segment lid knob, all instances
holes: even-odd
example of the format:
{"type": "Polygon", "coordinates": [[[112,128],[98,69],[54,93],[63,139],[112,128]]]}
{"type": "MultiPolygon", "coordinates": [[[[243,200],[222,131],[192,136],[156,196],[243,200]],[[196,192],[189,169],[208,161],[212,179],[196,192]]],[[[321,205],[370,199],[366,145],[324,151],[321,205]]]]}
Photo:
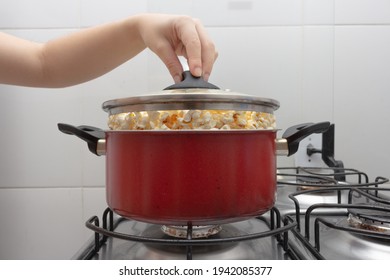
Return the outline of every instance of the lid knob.
{"type": "Polygon", "coordinates": [[[197,88],[216,89],[220,89],[220,88],[210,83],[206,82],[203,78],[204,77],[196,77],[191,74],[190,71],[184,71],[183,74],[183,78],[182,82],[166,87],[164,90],[180,89],[197,88]]]}

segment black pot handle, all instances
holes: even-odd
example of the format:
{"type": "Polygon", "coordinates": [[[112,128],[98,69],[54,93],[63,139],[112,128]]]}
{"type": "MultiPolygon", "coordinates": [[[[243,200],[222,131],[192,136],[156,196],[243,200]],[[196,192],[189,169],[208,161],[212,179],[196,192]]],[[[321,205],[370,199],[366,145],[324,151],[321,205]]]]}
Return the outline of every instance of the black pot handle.
{"type": "Polygon", "coordinates": [[[101,155],[102,154],[98,152],[98,146],[99,140],[101,140],[105,139],[105,133],[102,129],[90,126],[84,126],[86,125],[76,127],[71,125],[62,123],[58,123],[58,129],[65,134],[74,135],[87,142],[89,150],[93,153],[97,155],[101,155]]]}
{"type": "Polygon", "coordinates": [[[322,133],[328,130],[330,126],[330,122],[322,122],[318,123],[305,123],[293,126],[287,129],[281,137],[287,140],[288,150],[288,156],[292,155],[296,153],[298,149],[300,141],[302,140],[308,136],[314,133],[322,133]]]}
{"type": "Polygon", "coordinates": [[[207,82],[202,78],[204,77],[196,77],[191,74],[190,71],[184,71],[182,75],[183,75],[183,79],[180,83],[174,84],[165,88],[164,90],[181,89],[197,88],[214,89],[219,89],[219,87],[207,82]]]}

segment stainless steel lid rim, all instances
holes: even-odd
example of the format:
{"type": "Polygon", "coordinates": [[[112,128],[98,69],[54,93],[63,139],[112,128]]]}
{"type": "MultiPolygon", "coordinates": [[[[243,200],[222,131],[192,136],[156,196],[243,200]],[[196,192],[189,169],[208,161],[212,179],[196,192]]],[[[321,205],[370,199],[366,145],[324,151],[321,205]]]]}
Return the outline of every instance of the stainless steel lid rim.
{"type": "Polygon", "coordinates": [[[202,92],[194,93],[162,93],[110,100],[103,103],[102,107],[104,111],[114,114],[136,111],[178,110],[194,109],[203,110],[226,110],[249,111],[255,111],[268,113],[272,113],[279,108],[280,104],[278,101],[271,99],[236,93],[217,91],[220,93],[205,93],[204,90],[202,92]]]}
{"type": "Polygon", "coordinates": [[[148,134],[169,134],[173,135],[182,134],[236,134],[247,134],[254,133],[258,134],[265,133],[275,133],[279,131],[279,129],[234,129],[226,130],[216,129],[212,130],[204,129],[174,129],[168,130],[156,129],[154,130],[106,130],[105,133],[114,134],[122,133],[125,134],[135,134],[139,133],[143,134],[147,133],[148,134]]]}

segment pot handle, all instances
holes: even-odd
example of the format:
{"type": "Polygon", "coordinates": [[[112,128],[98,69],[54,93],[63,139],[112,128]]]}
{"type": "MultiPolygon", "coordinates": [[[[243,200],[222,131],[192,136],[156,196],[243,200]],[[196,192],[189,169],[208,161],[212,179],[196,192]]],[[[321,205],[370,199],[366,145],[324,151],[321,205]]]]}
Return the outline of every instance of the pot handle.
{"type": "Polygon", "coordinates": [[[283,140],[287,142],[287,151],[288,149],[287,156],[294,155],[297,151],[301,140],[314,133],[322,133],[328,130],[330,126],[330,122],[322,122],[318,123],[305,123],[293,126],[289,128],[282,134],[283,140]]]}
{"type": "Polygon", "coordinates": [[[181,89],[197,88],[214,89],[220,89],[220,88],[210,83],[206,82],[203,78],[204,77],[196,77],[191,74],[190,71],[184,71],[182,75],[183,79],[180,83],[174,84],[165,88],[164,90],[181,89]]]}
{"type": "Polygon", "coordinates": [[[65,134],[74,135],[87,142],[89,150],[93,153],[97,155],[105,155],[105,133],[102,129],[90,126],[84,126],[86,125],[76,127],[71,125],[62,123],[58,123],[58,129],[65,134]]]}

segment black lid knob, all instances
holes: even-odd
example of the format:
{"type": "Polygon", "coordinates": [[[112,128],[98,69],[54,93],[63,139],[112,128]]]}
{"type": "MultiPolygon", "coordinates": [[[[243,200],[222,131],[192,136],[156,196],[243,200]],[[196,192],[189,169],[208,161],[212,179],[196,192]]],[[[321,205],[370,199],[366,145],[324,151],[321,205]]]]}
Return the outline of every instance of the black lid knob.
{"type": "Polygon", "coordinates": [[[182,82],[166,87],[164,90],[181,89],[197,88],[214,89],[220,89],[220,88],[210,83],[206,82],[203,78],[204,77],[196,77],[191,74],[190,71],[184,71],[183,74],[183,78],[182,82]]]}

